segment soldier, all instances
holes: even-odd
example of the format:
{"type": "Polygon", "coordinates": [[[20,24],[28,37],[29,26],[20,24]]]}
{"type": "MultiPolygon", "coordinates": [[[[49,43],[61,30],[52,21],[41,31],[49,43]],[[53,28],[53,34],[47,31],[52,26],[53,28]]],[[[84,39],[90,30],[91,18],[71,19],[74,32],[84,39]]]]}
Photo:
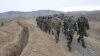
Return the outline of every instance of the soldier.
{"type": "Polygon", "coordinates": [[[53,32],[55,36],[56,43],[60,42],[59,41],[59,37],[61,25],[61,20],[57,17],[53,17],[52,22],[52,26],[53,32]]]}
{"type": "Polygon", "coordinates": [[[39,26],[39,18],[41,17],[37,17],[36,20],[38,28],[39,26]]]}
{"type": "Polygon", "coordinates": [[[67,45],[69,49],[70,52],[71,50],[71,44],[73,39],[73,35],[75,31],[76,27],[75,29],[76,25],[76,24],[75,20],[74,20],[72,15],[67,16],[64,20],[63,27],[64,25],[63,30],[64,28],[64,33],[67,38],[67,45]]]}
{"type": "Polygon", "coordinates": [[[52,24],[51,26],[52,18],[51,16],[48,16],[47,25],[47,29],[49,34],[51,34],[51,30],[52,24]]]}
{"type": "Polygon", "coordinates": [[[43,30],[43,25],[44,17],[42,15],[39,20],[39,25],[41,30],[43,30]]]}
{"type": "Polygon", "coordinates": [[[38,27],[41,28],[40,25],[41,17],[40,16],[36,18],[37,24],[38,27]]]}
{"type": "Polygon", "coordinates": [[[84,36],[88,37],[86,30],[90,29],[89,28],[88,20],[87,19],[84,15],[86,14],[82,13],[81,16],[82,17],[79,17],[77,21],[78,27],[79,31],[78,29],[79,38],[77,39],[79,44],[81,40],[82,46],[82,47],[86,48],[86,46],[84,40],[84,36]]]}
{"type": "Polygon", "coordinates": [[[1,26],[4,26],[4,22],[3,23],[2,21],[1,26]]]}

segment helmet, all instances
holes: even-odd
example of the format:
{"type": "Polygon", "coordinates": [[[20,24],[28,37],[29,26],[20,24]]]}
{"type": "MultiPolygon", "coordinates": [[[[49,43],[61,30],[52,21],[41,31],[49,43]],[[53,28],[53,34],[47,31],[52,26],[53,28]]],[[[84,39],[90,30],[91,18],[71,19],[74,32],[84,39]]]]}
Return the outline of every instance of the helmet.
{"type": "Polygon", "coordinates": [[[72,12],[68,12],[68,16],[72,16],[72,12]]]}
{"type": "Polygon", "coordinates": [[[83,12],[82,11],[81,16],[85,16],[85,12],[83,12]]]}

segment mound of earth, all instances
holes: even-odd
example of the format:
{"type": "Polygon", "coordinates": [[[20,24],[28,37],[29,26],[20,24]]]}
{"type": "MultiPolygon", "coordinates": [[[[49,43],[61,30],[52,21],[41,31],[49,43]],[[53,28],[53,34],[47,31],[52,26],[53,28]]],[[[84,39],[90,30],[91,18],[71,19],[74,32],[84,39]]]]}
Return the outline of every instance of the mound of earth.
{"type": "Polygon", "coordinates": [[[28,20],[27,19],[23,20],[15,20],[10,22],[4,26],[0,28],[0,56],[71,56],[70,52],[68,51],[65,44],[61,41],[60,40],[59,44],[56,43],[54,37],[55,36],[50,36],[50,35],[42,31],[37,27],[36,28],[36,24],[33,19],[31,20],[32,19],[28,20]]]}

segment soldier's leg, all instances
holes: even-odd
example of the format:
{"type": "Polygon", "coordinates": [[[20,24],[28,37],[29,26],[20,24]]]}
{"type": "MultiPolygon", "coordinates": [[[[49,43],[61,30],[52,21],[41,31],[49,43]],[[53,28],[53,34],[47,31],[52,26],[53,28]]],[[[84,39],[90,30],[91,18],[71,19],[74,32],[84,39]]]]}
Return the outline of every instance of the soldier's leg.
{"type": "Polygon", "coordinates": [[[80,43],[81,37],[80,35],[77,40],[78,42],[79,43],[80,43]]]}
{"type": "Polygon", "coordinates": [[[54,29],[51,29],[51,34],[54,35],[54,29]]]}
{"type": "Polygon", "coordinates": [[[70,52],[71,50],[71,38],[68,34],[67,37],[67,46],[69,50],[70,52]]]}
{"type": "Polygon", "coordinates": [[[73,39],[73,35],[71,34],[70,33],[69,40],[69,50],[70,52],[72,48],[71,45],[73,39]]]}
{"type": "Polygon", "coordinates": [[[74,35],[70,35],[70,38],[72,44],[73,36],[74,35]]]}
{"type": "Polygon", "coordinates": [[[48,28],[47,24],[44,24],[44,30],[47,34],[48,28]]]}
{"type": "Polygon", "coordinates": [[[40,26],[43,31],[44,29],[44,24],[42,22],[40,26]]]}
{"type": "Polygon", "coordinates": [[[49,35],[49,27],[47,23],[46,26],[46,30],[48,31],[46,31],[49,35]]]}
{"type": "Polygon", "coordinates": [[[88,37],[88,36],[87,32],[84,32],[85,36],[88,37]]]}
{"type": "Polygon", "coordinates": [[[69,33],[65,31],[65,34],[64,32],[66,39],[67,37],[67,46],[70,52],[71,50],[71,39],[69,34],[67,34],[69,33]]]}
{"type": "Polygon", "coordinates": [[[59,41],[59,35],[60,31],[56,31],[56,43],[60,42],[59,41]]]}
{"type": "Polygon", "coordinates": [[[58,37],[59,37],[60,31],[59,29],[57,32],[58,37]]]}
{"type": "Polygon", "coordinates": [[[57,44],[59,42],[59,38],[56,34],[55,39],[57,44]]]}
{"type": "Polygon", "coordinates": [[[45,28],[47,34],[48,28],[47,23],[46,25],[45,23],[45,28]]]}
{"type": "Polygon", "coordinates": [[[46,25],[42,25],[44,26],[42,28],[45,33],[46,31],[46,25]]]}
{"type": "Polygon", "coordinates": [[[68,46],[70,52],[71,50],[71,40],[68,40],[68,46]]]}
{"type": "Polygon", "coordinates": [[[49,34],[51,34],[51,30],[50,26],[48,30],[49,34]]]}
{"type": "Polygon", "coordinates": [[[85,41],[84,42],[84,37],[81,38],[82,46],[84,48],[86,48],[85,41]]]}
{"type": "Polygon", "coordinates": [[[79,44],[83,35],[82,31],[81,33],[80,31],[79,36],[77,40],[79,44]]]}
{"type": "Polygon", "coordinates": [[[58,39],[57,30],[55,33],[55,37],[56,43],[58,43],[58,39]]]}

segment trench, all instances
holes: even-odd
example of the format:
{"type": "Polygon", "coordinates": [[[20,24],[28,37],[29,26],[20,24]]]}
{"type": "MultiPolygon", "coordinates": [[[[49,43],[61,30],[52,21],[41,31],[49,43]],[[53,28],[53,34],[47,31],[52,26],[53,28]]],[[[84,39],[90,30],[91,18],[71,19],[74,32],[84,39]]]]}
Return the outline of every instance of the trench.
{"type": "Polygon", "coordinates": [[[19,24],[23,29],[22,30],[20,36],[19,42],[21,47],[20,48],[20,52],[18,56],[20,56],[23,50],[26,46],[28,43],[29,36],[29,32],[28,27],[23,26],[25,25],[19,24]]]}
{"type": "Polygon", "coordinates": [[[24,49],[28,43],[29,35],[29,31],[27,25],[26,27],[23,25],[19,23],[18,23],[22,28],[20,32],[17,36],[18,37],[14,36],[16,37],[12,42],[7,44],[8,45],[3,46],[5,47],[1,49],[3,50],[0,50],[0,56],[20,56],[24,49]]]}

